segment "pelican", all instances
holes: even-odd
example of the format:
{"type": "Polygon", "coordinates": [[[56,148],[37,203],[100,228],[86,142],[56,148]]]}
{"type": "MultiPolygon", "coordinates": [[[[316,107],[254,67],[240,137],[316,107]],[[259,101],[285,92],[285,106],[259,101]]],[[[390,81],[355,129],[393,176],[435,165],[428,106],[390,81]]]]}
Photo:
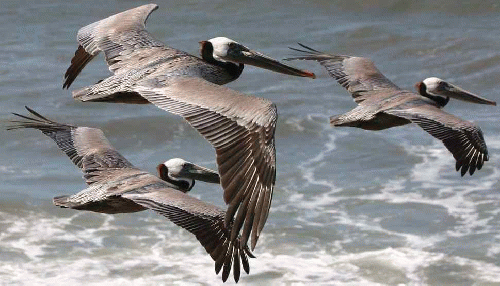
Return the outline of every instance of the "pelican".
{"type": "Polygon", "coordinates": [[[158,6],[154,4],[149,4],[117,14],[81,28],[78,33],[79,46],[66,73],[63,87],[67,88],[89,61],[102,51],[113,75],[96,84],[73,92],[73,96],[76,100],[130,103],[152,103],[162,109],[182,117],[208,140],[215,149],[219,175],[224,192],[223,197],[228,207],[225,219],[227,227],[232,221],[231,241],[240,235],[244,244],[251,238],[251,249],[254,249],[268,216],[276,177],[275,144],[274,136],[277,117],[276,105],[267,100],[243,94],[220,85],[236,79],[241,73],[245,63],[285,74],[315,78],[313,73],[286,66],[227,38],[219,37],[201,42],[201,59],[186,53],[166,46],[145,30],[145,23],[148,17],[158,6]]]}
{"type": "Polygon", "coordinates": [[[74,99],[85,101],[100,101],[130,103],[149,103],[148,99],[132,87],[143,85],[150,87],[160,87],[167,86],[178,77],[191,77],[198,78],[220,85],[236,80],[241,75],[245,64],[251,65],[290,75],[315,78],[314,73],[297,69],[283,64],[262,54],[252,50],[233,40],[223,37],[218,37],[205,41],[200,41],[200,58],[167,46],[152,36],[145,28],[146,21],[150,14],[159,7],[155,4],[149,4],[122,12],[81,28],[78,32],[77,38],[79,45],[64,76],[63,88],[69,88],[73,82],[85,66],[102,51],[105,55],[105,59],[113,75],[91,86],[73,92],[74,99]]]}
{"type": "Polygon", "coordinates": [[[22,120],[12,120],[13,125],[8,129],[33,128],[52,138],[58,146],[82,171],[88,187],[74,195],[54,197],[53,202],[58,207],[112,214],[136,212],[150,209],[166,217],[174,223],[194,234],[199,241],[215,262],[215,269],[217,274],[223,269],[222,280],[226,282],[232,267],[235,281],[239,280],[241,264],[248,275],[249,271],[248,257],[255,258],[240,237],[230,241],[230,230],[224,222],[225,211],[186,194],[193,187],[195,179],[218,184],[219,178],[217,172],[204,168],[177,158],[169,160],[158,166],[160,178],[135,167],[112,146],[100,129],[67,125],[51,121],[26,106],[32,117],[13,113],[22,120]]]}
{"type": "Polygon", "coordinates": [[[482,132],[478,126],[441,110],[448,102],[452,98],[474,103],[496,105],[496,102],[480,97],[450,83],[435,77],[431,77],[415,84],[418,94],[400,88],[385,77],[368,58],[326,54],[313,49],[299,43],[305,50],[290,48],[306,55],[288,58],[288,60],[313,60],[319,62],[336,81],[350,92],[358,106],[345,114],[331,117],[330,122],[332,126],[345,126],[361,128],[367,130],[381,130],[411,123],[415,123],[434,137],[441,140],[445,146],[453,155],[456,161],[456,170],[461,172],[462,177],[468,170],[471,176],[476,169],[481,169],[484,161],[488,161],[488,152],[482,132]]]}

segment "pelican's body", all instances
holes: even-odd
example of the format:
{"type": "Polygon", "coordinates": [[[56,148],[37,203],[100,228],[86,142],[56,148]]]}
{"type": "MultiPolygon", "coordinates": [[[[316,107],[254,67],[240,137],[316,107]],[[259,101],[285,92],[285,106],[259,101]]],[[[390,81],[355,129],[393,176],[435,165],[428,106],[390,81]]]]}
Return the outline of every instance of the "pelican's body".
{"type": "Polygon", "coordinates": [[[202,59],[164,45],[145,30],[145,20],[158,5],[149,4],[117,14],[82,28],[78,33],[79,46],[66,73],[64,87],[68,87],[89,61],[102,51],[113,75],[92,86],[75,91],[73,95],[77,100],[134,103],[152,103],[160,108],[183,117],[207,139],[215,148],[221,185],[224,190],[224,200],[229,205],[225,220],[226,224],[234,220],[230,239],[236,239],[240,233],[245,244],[251,236],[251,248],[254,249],[261,231],[267,219],[276,178],[274,135],[277,117],[276,106],[269,101],[239,93],[219,85],[238,78],[245,63],[285,74],[315,78],[314,74],[287,66],[223,37],[201,42],[202,59]]]}
{"type": "Polygon", "coordinates": [[[429,78],[416,84],[418,94],[400,88],[389,80],[378,70],[370,59],[358,57],[331,55],[322,53],[305,46],[300,45],[308,50],[291,49],[308,54],[289,59],[315,60],[319,62],[335,80],[350,92],[358,106],[345,114],[331,117],[330,122],[332,126],[344,126],[355,127],[370,130],[381,130],[411,123],[415,123],[435,137],[441,140],[457,161],[456,166],[457,171],[461,169],[462,176],[468,171],[472,175],[476,169],[481,169],[484,162],[488,160],[488,151],[481,130],[476,125],[441,110],[451,97],[475,103],[496,105],[495,102],[480,97],[435,77],[429,78]]]}
{"type": "Polygon", "coordinates": [[[248,256],[253,257],[246,244],[241,242],[241,238],[230,240],[230,224],[226,227],[224,210],[185,194],[193,187],[195,179],[215,183],[219,180],[218,173],[180,159],[170,160],[158,166],[160,178],[135,167],[113,148],[100,129],[85,127],[79,127],[62,124],[49,120],[28,108],[33,117],[17,115],[24,120],[13,120],[14,125],[9,129],[32,128],[40,130],[55,141],[59,148],[67,154],[75,165],[82,170],[88,187],[74,195],[55,197],[53,201],[56,206],[111,214],[136,212],[151,209],[194,234],[216,263],[216,273],[223,269],[222,280],[227,279],[233,265],[233,274],[236,281],[240,278],[240,264],[249,273],[248,256]]]}

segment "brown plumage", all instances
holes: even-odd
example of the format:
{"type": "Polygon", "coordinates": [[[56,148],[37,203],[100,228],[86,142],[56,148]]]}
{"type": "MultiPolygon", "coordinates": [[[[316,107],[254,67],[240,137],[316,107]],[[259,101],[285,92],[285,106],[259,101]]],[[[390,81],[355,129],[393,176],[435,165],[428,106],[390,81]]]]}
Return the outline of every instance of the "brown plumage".
{"type": "Polygon", "coordinates": [[[306,55],[291,58],[287,60],[314,60],[320,63],[336,81],[350,92],[358,106],[345,114],[331,117],[330,122],[332,126],[344,126],[355,127],[370,130],[381,130],[414,122],[433,136],[441,140],[456,160],[456,170],[461,172],[462,177],[468,170],[471,176],[476,169],[480,170],[484,162],[488,160],[488,151],[481,130],[476,125],[445,112],[441,108],[445,106],[450,97],[470,102],[483,104],[496,105],[494,101],[482,98],[437,78],[428,78],[416,84],[418,94],[400,88],[383,75],[369,58],[334,55],[329,55],[300,44],[305,50],[290,48],[293,50],[301,52],[306,55]]]}
{"type": "Polygon", "coordinates": [[[161,108],[183,117],[209,141],[215,148],[219,173],[221,178],[221,184],[224,191],[224,199],[228,206],[226,218],[226,224],[234,218],[231,236],[232,240],[236,237],[241,229],[242,240],[246,242],[252,235],[252,249],[254,248],[268,215],[276,176],[276,167],[274,136],[277,117],[277,111],[275,105],[264,99],[247,96],[227,88],[213,84],[197,78],[179,79],[173,84],[167,88],[138,88],[142,96],[161,108]],[[200,99],[197,93],[199,89],[203,90],[203,107],[199,106],[200,99]]]}
{"type": "MultiPolygon", "coordinates": [[[[85,127],[78,127],[54,122],[26,107],[32,116],[14,114],[21,119],[10,121],[14,124],[8,129],[32,128],[37,129],[53,139],[58,146],[82,171],[88,187],[80,192],[70,196],[63,196],[55,197],[53,201],[56,206],[112,214],[134,212],[150,209],[166,217],[179,226],[194,234],[215,262],[216,274],[222,269],[222,280],[226,281],[232,268],[235,281],[239,280],[241,266],[249,273],[248,257],[254,257],[240,237],[230,239],[230,228],[233,222],[225,223],[225,212],[217,207],[190,196],[186,193],[194,183],[188,188],[182,188],[186,185],[180,182],[180,178],[166,174],[165,163],[160,175],[164,180],[135,167],[118,152],[109,142],[100,129],[85,127]]],[[[175,176],[186,175],[186,165],[190,169],[195,168],[196,178],[200,179],[205,176],[209,182],[217,183],[218,177],[215,172],[187,162],[187,164],[177,168],[175,176]]]]}

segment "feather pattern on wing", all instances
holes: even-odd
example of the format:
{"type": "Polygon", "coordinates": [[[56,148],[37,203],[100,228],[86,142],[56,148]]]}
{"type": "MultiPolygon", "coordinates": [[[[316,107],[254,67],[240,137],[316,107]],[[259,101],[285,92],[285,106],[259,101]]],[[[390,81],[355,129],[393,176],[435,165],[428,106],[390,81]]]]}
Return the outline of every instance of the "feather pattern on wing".
{"type": "Polygon", "coordinates": [[[277,117],[277,113],[275,105],[266,100],[245,95],[222,86],[216,85],[199,78],[174,78],[165,88],[138,87],[133,89],[158,107],[183,117],[207,139],[215,147],[221,183],[224,190],[224,200],[229,205],[226,217],[226,224],[234,218],[231,236],[233,240],[241,230],[242,239],[246,244],[251,232],[252,238],[252,249],[254,248],[268,215],[276,176],[274,135],[277,117]]]}
{"type": "Polygon", "coordinates": [[[234,262],[233,273],[237,282],[239,277],[240,261],[246,273],[249,273],[249,268],[247,256],[253,257],[248,248],[244,247],[239,238],[235,240],[229,240],[229,230],[225,225],[224,220],[225,212],[214,206],[202,202],[182,192],[177,192],[166,195],[160,190],[156,192],[140,193],[128,193],[121,196],[133,201],[166,217],[177,225],[187,230],[196,236],[205,249],[216,263],[215,269],[217,274],[221,269],[223,270],[222,279],[226,281],[234,262]],[[233,256],[232,253],[238,254],[233,256]]]}
{"type": "Polygon", "coordinates": [[[476,169],[480,170],[484,162],[489,160],[487,147],[482,132],[479,127],[467,121],[465,121],[434,106],[430,105],[421,105],[417,108],[397,109],[385,110],[386,113],[408,119],[417,124],[434,137],[442,141],[447,149],[451,152],[456,160],[456,170],[461,172],[462,177],[468,171],[472,176],[476,169]]]}
{"type": "Polygon", "coordinates": [[[85,127],[79,127],[58,123],[48,119],[42,116],[38,113],[27,107],[26,108],[33,117],[16,114],[24,120],[11,120],[16,124],[9,129],[30,128],[39,129],[46,135],[53,139],[61,150],[70,158],[72,162],[84,172],[84,176],[87,180],[87,185],[95,181],[92,177],[98,176],[103,169],[120,168],[134,168],[132,164],[127,160],[113,147],[100,129],[85,127]]]}
{"type": "MultiPolygon", "coordinates": [[[[148,4],[116,14],[104,19],[85,26],[78,31],[77,38],[79,45],[72,60],[70,66],[66,72],[63,88],[69,88],[72,83],[87,64],[89,62],[103,50],[106,61],[111,71],[116,72],[120,67],[127,66],[126,62],[132,60],[135,66],[139,62],[145,58],[138,54],[136,50],[149,50],[149,53],[169,50],[173,50],[175,53],[180,51],[168,48],[160,41],[155,39],[145,28],[145,24],[150,14],[159,7],[155,4],[148,4]],[[136,52],[134,57],[129,55],[136,52]]],[[[142,64],[147,64],[147,61],[142,61],[142,64]]]]}
{"type": "Polygon", "coordinates": [[[314,60],[320,63],[327,71],[340,85],[348,90],[358,104],[364,100],[374,95],[380,94],[381,91],[385,93],[391,90],[397,92],[401,89],[387,78],[378,70],[373,62],[368,58],[339,55],[333,55],[322,53],[299,43],[305,50],[290,48],[293,50],[307,54],[286,59],[288,60],[314,60]]]}

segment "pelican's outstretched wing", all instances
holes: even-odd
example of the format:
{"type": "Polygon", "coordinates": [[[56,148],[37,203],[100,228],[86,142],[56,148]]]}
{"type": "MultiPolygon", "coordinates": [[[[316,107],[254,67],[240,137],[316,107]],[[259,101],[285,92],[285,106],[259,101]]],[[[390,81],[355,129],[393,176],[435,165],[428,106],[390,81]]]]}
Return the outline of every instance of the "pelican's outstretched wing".
{"type": "Polygon", "coordinates": [[[221,184],[224,190],[224,200],[229,205],[226,217],[226,224],[234,219],[234,223],[231,232],[231,237],[236,238],[241,229],[242,241],[246,243],[251,233],[253,250],[268,215],[275,183],[276,173],[275,147],[274,136],[277,117],[276,106],[267,100],[245,95],[225,87],[210,83],[200,78],[173,78],[166,87],[160,88],[141,86],[134,88],[136,92],[160,108],[183,117],[209,141],[215,147],[219,173],[221,177],[221,184]]]}
{"type": "Polygon", "coordinates": [[[78,31],[77,38],[79,45],[72,60],[70,65],[65,74],[65,81],[62,88],[69,88],[72,83],[85,66],[89,62],[102,51],[105,55],[105,59],[109,67],[110,71],[117,73],[121,70],[127,70],[146,65],[156,59],[153,55],[160,53],[164,59],[165,53],[172,54],[186,54],[183,52],[167,47],[160,41],[155,39],[145,28],[145,24],[147,19],[152,12],[159,7],[155,4],[148,4],[116,14],[104,19],[85,26],[78,31]]]}
{"type": "Polygon", "coordinates": [[[467,121],[465,121],[434,106],[430,105],[420,105],[415,107],[402,110],[398,110],[390,109],[385,111],[386,113],[407,119],[417,124],[431,135],[441,140],[445,146],[453,155],[456,160],[456,170],[461,172],[462,177],[468,170],[471,176],[476,169],[481,169],[484,162],[489,160],[487,147],[482,132],[479,127],[467,121]]]}
{"type": "Polygon", "coordinates": [[[246,244],[242,242],[240,237],[234,240],[230,240],[230,228],[226,227],[224,222],[225,212],[217,207],[203,202],[182,192],[178,191],[160,189],[157,191],[153,191],[145,193],[139,192],[135,193],[131,192],[125,193],[122,197],[129,199],[166,217],[179,226],[194,234],[215,262],[215,269],[217,274],[223,268],[222,281],[226,281],[232,268],[235,281],[239,280],[241,264],[248,275],[249,271],[248,256],[253,257],[246,244]]]}
{"type": "Polygon", "coordinates": [[[100,175],[104,174],[106,169],[126,168],[137,170],[134,166],[117,151],[109,142],[100,129],[87,127],[79,127],[55,122],[44,117],[26,106],[27,110],[31,113],[32,117],[13,113],[23,119],[17,120],[12,120],[13,125],[8,129],[31,128],[38,129],[55,141],[58,146],[72,161],[77,166],[83,171],[87,184],[92,184],[100,175]]]}
{"type": "Polygon", "coordinates": [[[357,104],[366,99],[376,95],[397,93],[402,90],[388,79],[378,70],[373,62],[368,58],[326,54],[318,51],[299,43],[305,50],[289,48],[307,55],[288,58],[285,60],[313,60],[319,62],[338,83],[349,91],[357,104]]]}

